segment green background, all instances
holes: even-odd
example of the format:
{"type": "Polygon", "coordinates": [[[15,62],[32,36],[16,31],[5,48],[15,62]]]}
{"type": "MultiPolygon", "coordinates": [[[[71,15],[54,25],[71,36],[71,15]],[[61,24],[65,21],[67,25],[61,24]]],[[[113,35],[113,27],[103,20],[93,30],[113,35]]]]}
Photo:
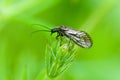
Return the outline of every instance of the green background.
{"type": "Polygon", "coordinates": [[[38,32],[31,36],[30,34],[34,31],[42,28],[38,26],[32,26],[32,24],[42,24],[50,27],[51,28],[62,25],[69,26],[73,29],[87,31],[85,32],[89,33],[93,41],[93,47],[89,49],[85,49],[81,48],[77,51],[77,55],[75,60],[68,70],[60,76],[57,80],[120,80],[120,1],[118,0],[0,0],[0,80],[43,80],[45,67],[45,48],[48,43],[50,35],[50,33],[44,32],[38,32]]]}

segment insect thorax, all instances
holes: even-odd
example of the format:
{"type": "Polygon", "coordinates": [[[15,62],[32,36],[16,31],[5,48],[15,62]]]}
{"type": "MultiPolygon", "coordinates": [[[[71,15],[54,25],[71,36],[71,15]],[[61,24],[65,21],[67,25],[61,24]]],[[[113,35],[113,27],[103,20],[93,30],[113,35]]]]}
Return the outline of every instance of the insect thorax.
{"type": "Polygon", "coordinates": [[[60,28],[53,28],[52,30],[51,28],[51,33],[59,32],[60,30],[60,28]]]}
{"type": "Polygon", "coordinates": [[[51,34],[55,33],[56,32],[59,34],[55,37],[64,36],[64,31],[65,31],[63,26],[59,26],[59,27],[51,29],[51,34]]]}

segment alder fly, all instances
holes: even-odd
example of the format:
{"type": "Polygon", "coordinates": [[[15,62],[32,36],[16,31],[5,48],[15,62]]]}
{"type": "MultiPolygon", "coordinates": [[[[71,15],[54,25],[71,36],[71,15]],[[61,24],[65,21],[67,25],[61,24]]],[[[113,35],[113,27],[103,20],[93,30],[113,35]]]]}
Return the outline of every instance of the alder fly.
{"type": "Polygon", "coordinates": [[[90,48],[92,45],[92,41],[90,37],[86,32],[82,31],[78,31],[64,26],[59,26],[59,27],[47,30],[38,30],[34,32],[42,31],[46,31],[51,32],[51,34],[58,32],[56,33],[58,33],[56,37],[56,38],[61,37],[66,37],[73,41],[75,43],[79,46],[81,46],[83,48],[90,48]]]}

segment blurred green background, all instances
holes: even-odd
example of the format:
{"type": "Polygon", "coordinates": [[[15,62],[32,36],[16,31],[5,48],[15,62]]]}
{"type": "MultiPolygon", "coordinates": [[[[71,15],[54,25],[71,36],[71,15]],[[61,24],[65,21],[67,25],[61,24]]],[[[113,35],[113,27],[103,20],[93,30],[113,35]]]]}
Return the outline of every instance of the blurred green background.
{"type": "Polygon", "coordinates": [[[34,35],[30,36],[31,32],[32,32],[41,28],[37,26],[34,26],[33,28],[32,24],[43,24],[52,28],[56,26],[65,25],[78,30],[83,30],[90,34],[92,38],[93,42],[93,47],[89,49],[84,49],[80,48],[77,52],[77,56],[74,62],[68,70],[57,79],[58,80],[120,80],[120,0],[0,0],[0,80],[42,80],[42,73],[45,69],[45,48],[48,43],[47,42],[49,41],[50,33],[43,32],[35,33],[34,35]]]}

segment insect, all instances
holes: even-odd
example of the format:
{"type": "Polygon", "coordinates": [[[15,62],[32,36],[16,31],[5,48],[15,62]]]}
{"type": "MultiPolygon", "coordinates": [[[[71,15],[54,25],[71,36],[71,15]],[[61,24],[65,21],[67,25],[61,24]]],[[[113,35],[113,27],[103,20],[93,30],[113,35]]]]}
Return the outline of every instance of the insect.
{"type": "Polygon", "coordinates": [[[90,48],[92,45],[92,41],[88,34],[86,32],[82,31],[77,31],[64,26],[59,26],[61,27],[51,29],[51,34],[55,33],[56,31],[58,34],[56,37],[56,38],[60,36],[64,36],[68,38],[74,42],[78,45],[84,48],[90,48]]]}
{"type": "MultiPolygon", "coordinates": [[[[47,32],[51,32],[51,34],[58,32],[56,33],[58,33],[56,37],[57,38],[63,36],[68,38],[78,45],[79,46],[81,46],[83,48],[90,48],[92,45],[92,41],[90,37],[86,32],[82,31],[78,31],[64,26],[59,26],[59,27],[51,29],[48,29],[51,30],[47,32]]],[[[40,31],[42,30],[37,30],[39,31],[36,31],[36,32],[40,31]]],[[[46,31],[48,30],[43,30],[41,31],[46,31]]]]}

